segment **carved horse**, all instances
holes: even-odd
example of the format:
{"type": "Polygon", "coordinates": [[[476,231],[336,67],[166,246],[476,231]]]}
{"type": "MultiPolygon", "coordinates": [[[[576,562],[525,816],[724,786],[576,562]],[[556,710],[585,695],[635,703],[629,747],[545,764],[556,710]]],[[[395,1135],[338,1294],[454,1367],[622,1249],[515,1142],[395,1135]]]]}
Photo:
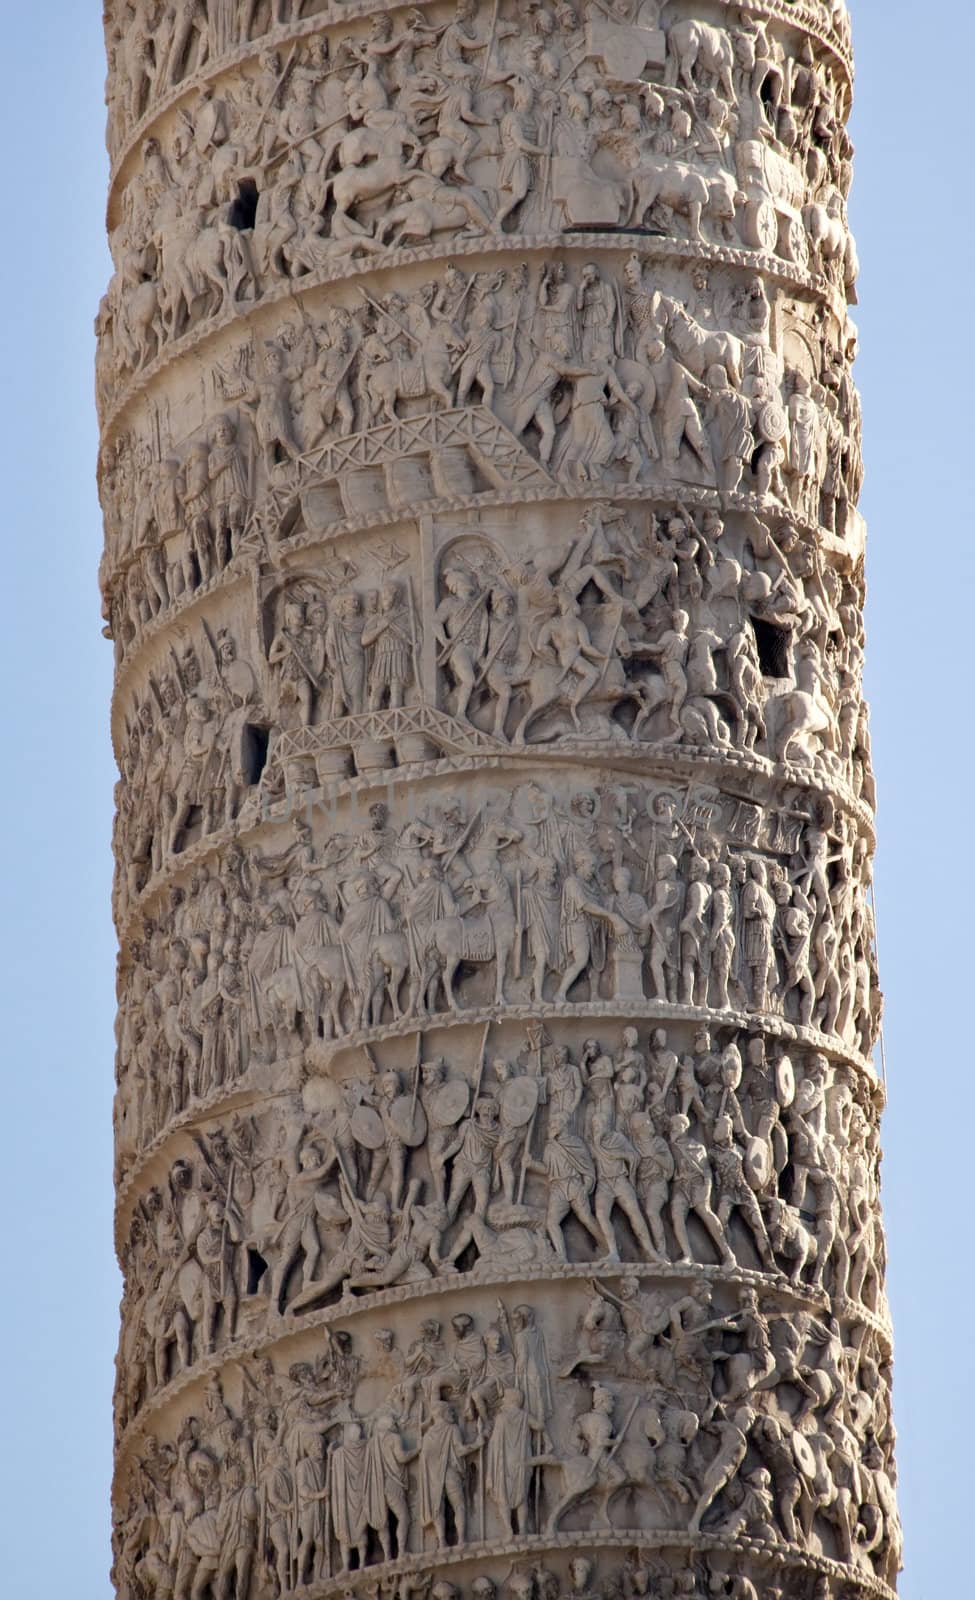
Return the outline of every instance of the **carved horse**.
{"type": "Polygon", "coordinates": [[[469,185],[463,190],[453,189],[431,174],[424,172],[415,175],[402,184],[404,196],[388,213],[376,229],[376,241],[398,246],[407,241],[427,241],[437,232],[479,228],[486,231],[492,226],[486,199],[481,191],[469,185]]]}
{"type": "Polygon", "coordinates": [[[785,694],[776,701],[778,716],[777,759],[783,762],[791,760],[809,766],[823,747],[824,741],[819,737],[832,727],[832,711],[821,691],[815,654],[801,654],[796,667],[796,689],[785,694]]]}
{"type": "Polygon", "coordinates": [[[368,237],[368,232],[351,214],[353,208],[365,201],[378,199],[389,194],[409,180],[410,166],[404,159],[405,146],[412,145],[414,156],[418,145],[404,128],[395,127],[388,130],[357,128],[342,141],[338,155],[340,170],[326,182],[325,192],[331,191],[335,207],[332,232],[342,235],[359,232],[368,237]]]}
{"type": "Polygon", "coordinates": [[[395,931],[388,931],[375,937],[370,946],[366,972],[361,977],[353,972],[353,983],[360,983],[358,998],[357,1025],[361,1028],[378,1025],[381,1019],[384,990],[389,999],[394,1017],[398,1019],[404,1015],[399,997],[401,986],[410,969],[410,953],[406,935],[395,931]]]}
{"type": "Polygon", "coordinates": [[[160,265],[160,299],[169,336],[174,337],[193,320],[194,307],[203,298],[202,316],[212,316],[221,309],[229,293],[225,238],[217,227],[205,225],[206,211],[199,207],[180,216],[157,216],[157,232],[154,240],[160,265]]]}
{"type": "Polygon", "coordinates": [[[719,366],[725,370],[732,385],[737,387],[741,384],[744,353],[743,341],[730,333],[704,329],[677,301],[661,295],[659,305],[664,330],[682,362],[695,377],[702,380],[711,366],[719,366]]]}
{"type": "Polygon", "coordinates": [[[719,93],[731,103],[736,99],[733,80],[734,48],[732,37],[726,29],[690,18],[675,23],[668,31],[665,83],[670,86],[681,84],[692,93],[697,93],[704,85],[695,78],[696,68],[710,75],[719,93]]]}
{"type": "Polygon", "coordinates": [[[381,407],[388,421],[398,421],[397,401],[403,399],[434,398],[439,400],[445,409],[451,409],[455,403],[450,348],[458,341],[441,325],[434,325],[420,353],[407,357],[393,357],[372,367],[368,375],[367,386],[375,411],[381,407]]]}
{"type": "Polygon", "coordinates": [[[659,202],[687,218],[691,237],[695,239],[702,239],[701,219],[711,200],[711,189],[703,176],[682,163],[658,157],[643,160],[630,174],[634,198],[630,221],[634,226],[643,226],[647,213],[659,202]]]}
{"type": "Polygon", "coordinates": [[[439,972],[449,1010],[457,1011],[459,1007],[454,986],[457,972],[462,962],[479,965],[496,962],[495,1003],[501,1006],[505,1001],[505,978],[512,962],[516,939],[516,919],[513,898],[506,880],[500,871],[478,877],[476,882],[483,910],[475,915],[457,915],[438,919],[431,924],[427,937],[427,956],[439,972]]]}

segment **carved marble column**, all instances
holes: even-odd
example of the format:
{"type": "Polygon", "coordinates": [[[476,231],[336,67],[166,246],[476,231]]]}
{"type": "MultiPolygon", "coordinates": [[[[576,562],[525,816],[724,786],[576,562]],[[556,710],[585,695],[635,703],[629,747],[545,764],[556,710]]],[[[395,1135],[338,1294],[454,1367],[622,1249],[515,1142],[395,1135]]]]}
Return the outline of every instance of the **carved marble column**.
{"type": "Polygon", "coordinates": [[[880,1015],[870,891],[873,789],[861,681],[863,574],[858,401],[851,374],[856,257],[846,224],[851,41],[842,0],[699,0],[433,0],[410,8],[310,0],[108,0],[111,281],[98,318],[106,635],[114,641],[118,973],[117,1245],[126,1280],[118,1367],[115,1583],[124,1600],[263,1600],[285,1594],[517,1600],[885,1596],[900,1567],[878,1181],[881,1087],[871,1061],[880,1015]]]}

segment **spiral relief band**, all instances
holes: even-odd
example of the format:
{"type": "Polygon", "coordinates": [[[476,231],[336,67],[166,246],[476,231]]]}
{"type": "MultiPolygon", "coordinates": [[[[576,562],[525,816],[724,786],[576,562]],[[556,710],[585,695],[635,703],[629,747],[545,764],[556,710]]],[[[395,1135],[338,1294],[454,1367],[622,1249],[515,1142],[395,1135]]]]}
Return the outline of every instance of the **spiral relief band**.
{"type": "Polygon", "coordinates": [[[272,0],[118,0],[106,8],[113,275],[98,316],[105,630],[116,652],[117,1246],[125,1280],[115,1402],[114,1583],[123,1600],[246,1600],[383,1594],[439,1600],[821,1600],[890,1595],[900,1566],[879,1177],[882,1088],[871,1061],[881,1019],[871,889],[874,796],[862,675],[864,574],[859,402],[852,378],[856,253],[848,231],[850,40],[844,5],[667,0],[434,0],[408,8],[272,0]]]}

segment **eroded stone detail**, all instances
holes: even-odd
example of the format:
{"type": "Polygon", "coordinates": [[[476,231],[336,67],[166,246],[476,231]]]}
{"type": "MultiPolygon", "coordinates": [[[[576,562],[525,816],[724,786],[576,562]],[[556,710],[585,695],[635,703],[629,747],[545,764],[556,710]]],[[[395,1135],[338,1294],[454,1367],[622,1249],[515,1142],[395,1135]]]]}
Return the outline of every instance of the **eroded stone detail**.
{"type": "Polygon", "coordinates": [[[125,1600],[273,1600],[288,1594],[480,1600],[756,1600],[888,1595],[900,1563],[879,1184],[881,1088],[870,1061],[881,1017],[871,893],[873,783],[862,689],[864,570],[858,397],[852,379],[856,253],[845,222],[850,181],[848,20],[842,3],[446,4],[336,9],[302,0],[128,1],[108,8],[112,279],[98,316],[104,619],[116,653],[116,911],[120,940],[116,1121],[117,1241],[125,1278],[118,1366],[115,1582],[125,1600]]]}

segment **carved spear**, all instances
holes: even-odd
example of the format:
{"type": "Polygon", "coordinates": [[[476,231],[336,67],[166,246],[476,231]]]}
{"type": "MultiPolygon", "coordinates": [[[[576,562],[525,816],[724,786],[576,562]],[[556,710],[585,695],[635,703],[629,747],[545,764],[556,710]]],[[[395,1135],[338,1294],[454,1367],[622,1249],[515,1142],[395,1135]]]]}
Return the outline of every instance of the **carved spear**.
{"type": "Polygon", "coordinates": [[[283,85],[292,67],[298,47],[297,39],[293,44],[284,67],[263,109],[253,134],[254,141],[256,141],[283,85]]]}
{"type": "Polygon", "coordinates": [[[491,1024],[489,1020],[484,1026],[479,1061],[479,1066],[475,1089],[474,1102],[479,1098],[485,1069],[487,1044],[491,1024]]]}
{"type": "Polygon", "coordinates": [[[629,1428],[643,1397],[639,1395],[632,1405],[625,1421],[606,1457],[607,1464],[613,1459],[629,1428]]]}
{"type": "Polygon", "coordinates": [[[419,660],[419,650],[415,600],[411,574],[407,573],[407,584],[410,624],[410,640],[415,690],[418,700],[421,694],[421,684],[419,660]]]}
{"type": "Polygon", "coordinates": [[[222,1304],[226,1293],[226,1257],[230,1212],[233,1202],[233,1194],[236,1166],[236,1161],[231,1161],[221,1232],[220,1294],[222,1304]]]}
{"type": "Polygon", "coordinates": [[[499,12],[499,0],[494,0],[490,26],[480,73],[476,89],[482,88],[487,75],[494,46],[499,12]]]}
{"type": "Polygon", "coordinates": [[[418,349],[422,350],[422,341],[387,310],[374,300],[362,287],[357,285],[357,290],[378,315],[385,318],[415,345],[418,349]]]}
{"type": "Polygon", "coordinates": [[[411,1123],[415,1116],[418,1096],[423,1040],[422,1033],[419,1028],[416,1035],[415,1052],[412,1087],[411,1112],[411,1123]]]}
{"type": "Polygon", "coordinates": [[[527,1177],[528,1168],[531,1158],[531,1146],[541,1098],[542,1056],[544,1029],[540,1024],[536,1034],[536,1064],[535,1075],[539,1082],[539,1093],[529,1123],[523,1152],[517,1197],[518,1204],[522,1204],[527,1177]]]}

